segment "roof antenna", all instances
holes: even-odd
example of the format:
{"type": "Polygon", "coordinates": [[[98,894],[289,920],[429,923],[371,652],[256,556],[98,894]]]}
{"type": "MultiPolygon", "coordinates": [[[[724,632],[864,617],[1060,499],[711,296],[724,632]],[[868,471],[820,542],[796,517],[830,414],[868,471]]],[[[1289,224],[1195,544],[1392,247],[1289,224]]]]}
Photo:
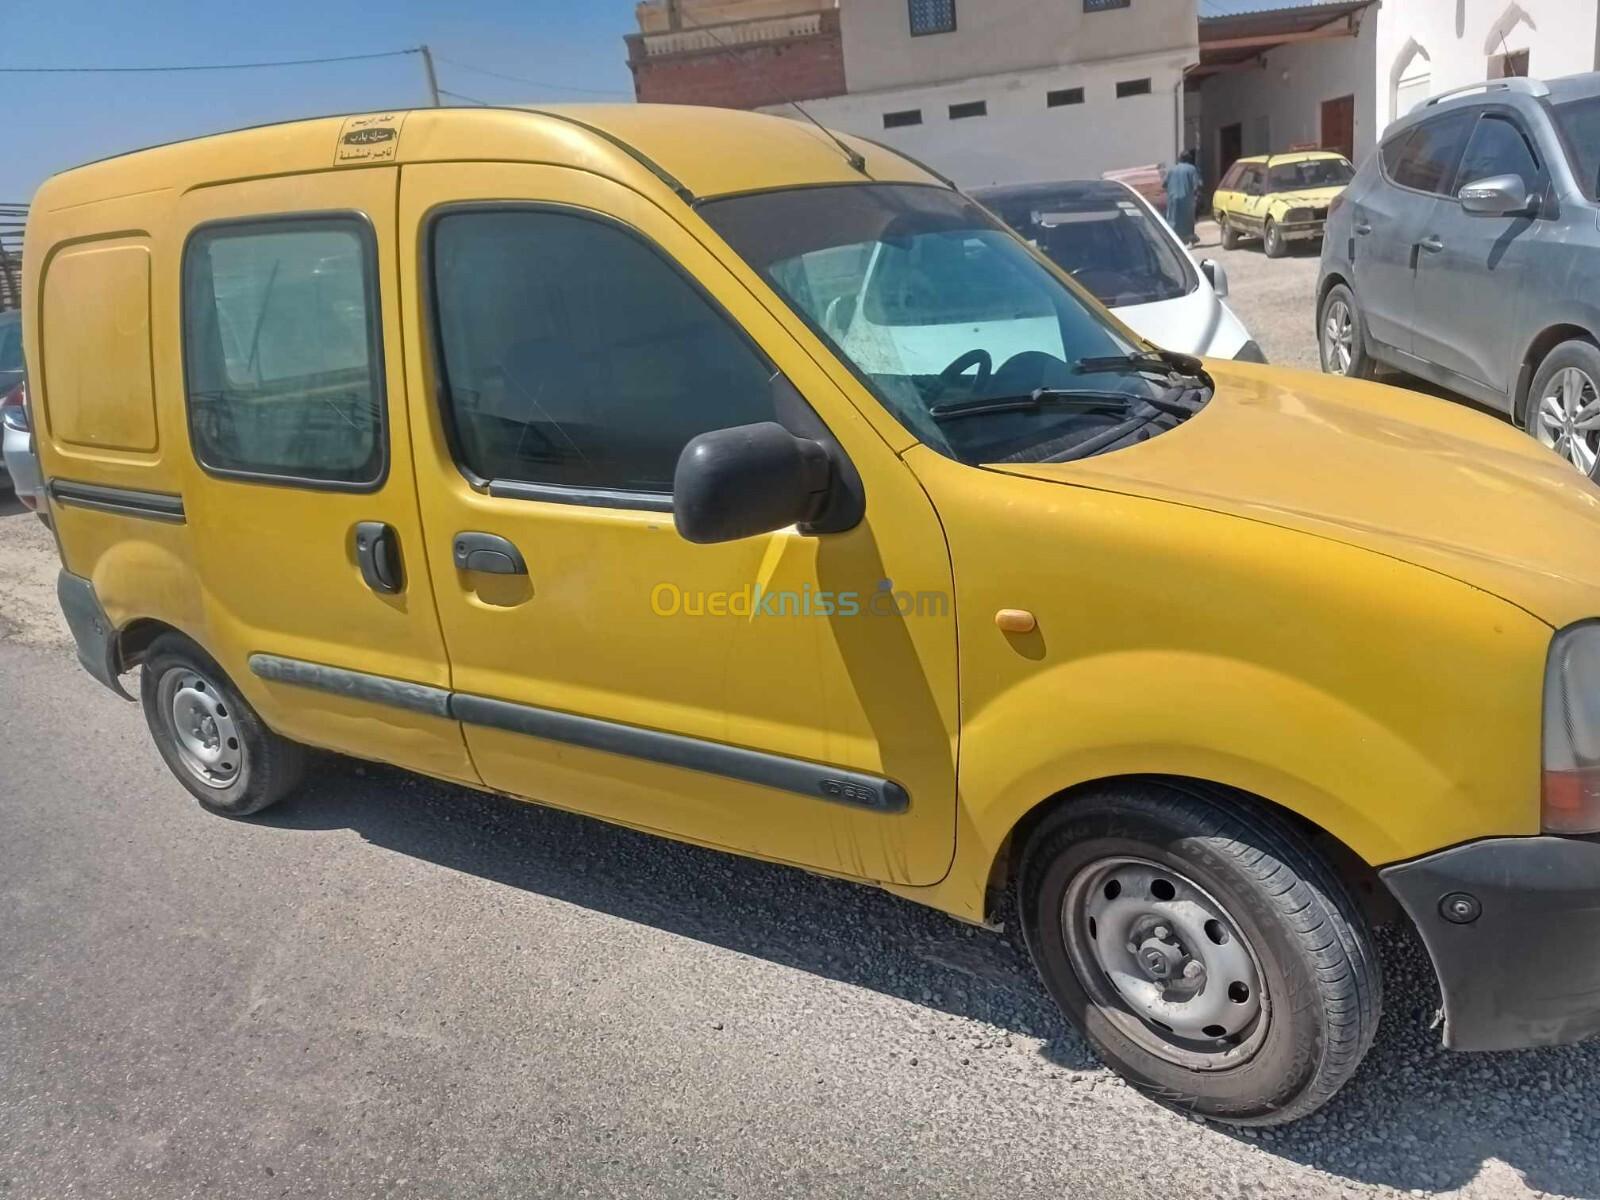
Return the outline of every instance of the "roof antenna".
{"type": "MultiPolygon", "coordinates": [[[[782,102],[792,107],[841,151],[852,168],[863,175],[868,175],[864,156],[823,125],[796,100],[787,99],[782,102]]],[[[680,9],[678,13],[679,20],[706,34],[714,42],[735,62],[739,62],[732,48],[711,29],[691,19],[680,9]]]]}

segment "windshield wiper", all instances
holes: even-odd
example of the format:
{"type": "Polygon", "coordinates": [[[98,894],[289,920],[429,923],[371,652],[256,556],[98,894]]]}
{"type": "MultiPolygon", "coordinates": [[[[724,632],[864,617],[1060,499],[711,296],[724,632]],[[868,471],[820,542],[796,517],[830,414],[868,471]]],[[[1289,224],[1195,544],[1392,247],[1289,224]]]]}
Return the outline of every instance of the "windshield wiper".
{"type": "Polygon", "coordinates": [[[1123,372],[1160,375],[1164,378],[1179,374],[1202,380],[1209,388],[1210,382],[1200,359],[1186,354],[1159,349],[1152,351],[1122,355],[1094,356],[1079,359],[1073,366],[1074,372],[1080,374],[1123,372]]]}
{"type": "Polygon", "coordinates": [[[1124,393],[1040,387],[1031,392],[930,406],[929,414],[936,422],[994,413],[1034,411],[1046,405],[1076,408],[1088,411],[1130,412],[1134,405],[1145,404],[1163,414],[1186,418],[1195,411],[1165,396],[1140,396],[1124,393]]]}

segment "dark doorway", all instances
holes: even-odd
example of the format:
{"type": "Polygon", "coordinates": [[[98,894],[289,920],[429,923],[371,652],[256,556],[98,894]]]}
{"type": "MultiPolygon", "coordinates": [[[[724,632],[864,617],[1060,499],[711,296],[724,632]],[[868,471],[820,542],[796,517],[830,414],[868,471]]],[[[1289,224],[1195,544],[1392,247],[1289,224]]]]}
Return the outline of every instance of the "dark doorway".
{"type": "Polygon", "coordinates": [[[1218,134],[1218,178],[1221,178],[1242,154],[1242,123],[1235,123],[1219,127],[1218,134]]]}
{"type": "Polygon", "coordinates": [[[1348,95],[1324,101],[1321,105],[1321,145],[1323,149],[1337,151],[1353,161],[1354,157],[1354,95],[1348,95]]]}

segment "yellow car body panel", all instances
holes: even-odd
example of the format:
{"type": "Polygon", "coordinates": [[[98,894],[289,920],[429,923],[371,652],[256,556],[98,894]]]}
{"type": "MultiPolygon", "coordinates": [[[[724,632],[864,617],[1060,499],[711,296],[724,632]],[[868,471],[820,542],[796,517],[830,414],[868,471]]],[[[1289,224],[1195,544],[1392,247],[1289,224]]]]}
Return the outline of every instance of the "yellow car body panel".
{"type": "Polygon", "coordinates": [[[1294,812],[1377,866],[1476,838],[1538,831],[1541,684],[1552,628],[1600,612],[1597,492],[1527,440],[1486,417],[1386,388],[1267,367],[1215,363],[1216,396],[1182,427],[1131,448],[1071,464],[962,465],[919,444],[826,344],[699,216],[685,198],[874,180],[939,184],[912,162],[855,139],[861,170],[814,127],[746,113],[625,106],[545,112],[448,110],[326,118],[160,148],[65,173],[40,189],[28,230],[25,332],[46,477],[182,499],[183,523],[142,521],[79,502],[51,501],[66,571],[91,582],[115,628],[158,622],[186,633],[217,659],[270,726],[298,739],[694,841],[879,884],[972,921],[986,918],[986,893],[1019,820],[1066,789],[1132,773],[1181,776],[1246,790],[1294,812]],[[715,546],[689,545],[660,513],[492,497],[457,468],[440,414],[425,265],[427,223],[444,205],[522,201],[582,209],[633,230],[689,275],[789,379],[842,446],[865,483],[866,519],[849,532],[805,538],[793,529],[715,546]],[[179,288],[184,243],[207,223],[332,210],[361,213],[376,244],[390,455],[382,486],[364,493],[301,489],[219,478],[196,463],[187,422],[179,288]],[[150,371],[159,436],[153,450],[133,424],[122,449],[67,442],[54,434],[50,338],[40,316],[55,254],[96,239],[149,247],[150,371]],[[249,663],[261,654],[885,776],[912,794],[905,813],[868,812],[697,771],[256,677],[249,663]],[[654,587],[722,594],[750,585],[869,589],[888,579],[898,589],[949,593],[947,609],[902,620],[752,622],[736,614],[665,618],[650,610],[654,587]],[[410,586],[397,598],[364,587],[352,547],[353,524],[375,519],[399,531],[410,586]],[[527,551],[529,580],[469,578],[450,562],[451,537],[465,529],[508,537],[527,551]],[[1034,614],[1031,633],[1003,633],[994,620],[1003,607],[1034,614]]]}

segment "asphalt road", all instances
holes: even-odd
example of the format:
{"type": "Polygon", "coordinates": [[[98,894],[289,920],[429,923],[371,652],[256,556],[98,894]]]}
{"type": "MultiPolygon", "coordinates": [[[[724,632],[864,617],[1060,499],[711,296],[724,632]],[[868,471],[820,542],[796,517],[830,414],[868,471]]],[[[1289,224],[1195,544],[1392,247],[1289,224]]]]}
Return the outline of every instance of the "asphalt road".
{"type": "Polygon", "coordinates": [[[252,821],[206,816],[163,768],[136,708],[113,697],[78,669],[53,606],[53,544],[38,522],[0,500],[0,1197],[419,1196],[1338,1196],[1444,1192],[1466,1196],[1599,1195],[1600,1046],[1482,1057],[1446,1054],[1426,1027],[1435,1001],[1426,967],[1408,936],[1383,937],[1388,1007],[1378,1042],[1355,1081],[1324,1112],[1294,1127],[1247,1136],[1199,1124],[1142,1099],[1104,1070],[1051,1008],[1011,935],[974,930],[880,892],[648,837],[574,816],[330,758],[301,797],[252,821]]]}

